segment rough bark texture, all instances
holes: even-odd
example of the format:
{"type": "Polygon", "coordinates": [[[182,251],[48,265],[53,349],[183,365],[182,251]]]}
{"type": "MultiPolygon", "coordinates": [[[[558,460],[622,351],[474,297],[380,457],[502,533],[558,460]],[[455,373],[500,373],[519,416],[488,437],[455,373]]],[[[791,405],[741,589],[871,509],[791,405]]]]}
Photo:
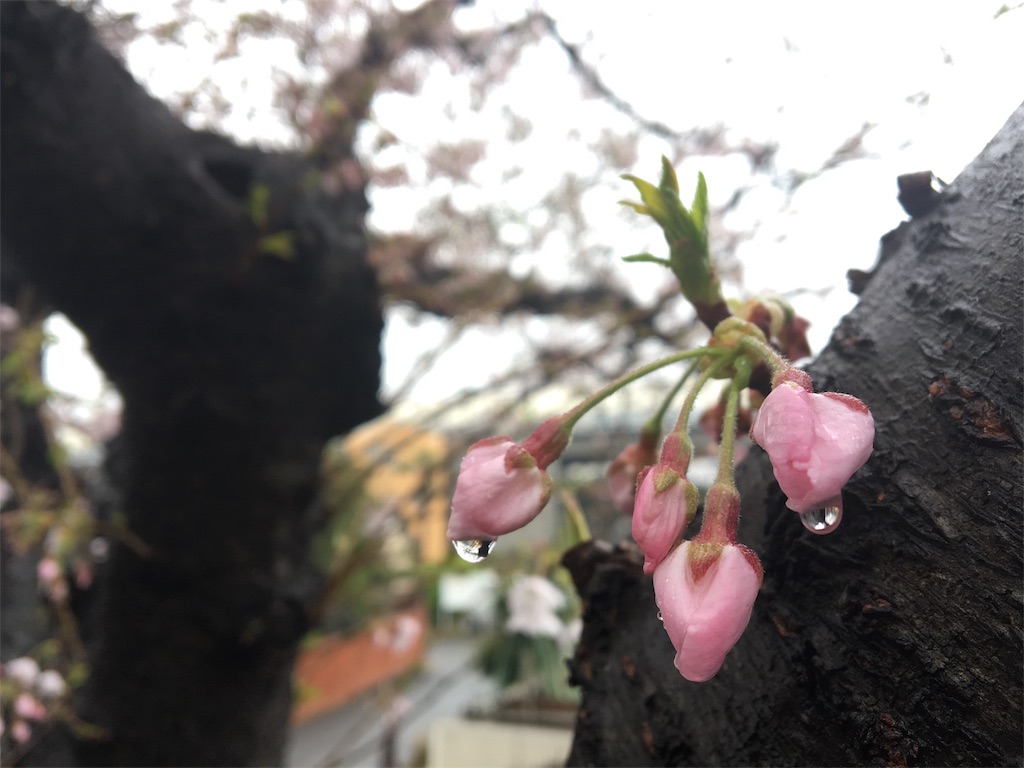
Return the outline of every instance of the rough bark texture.
{"type": "Polygon", "coordinates": [[[673,669],[673,649],[656,616],[651,579],[640,574],[641,559],[632,549],[583,544],[565,558],[586,603],[585,630],[571,669],[584,694],[569,765],[1019,765],[1022,761],[1022,262],[1022,223],[1024,219],[1024,111],[1022,107],[931,211],[883,237],[880,259],[855,310],[841,322],[828,347],[809,369],[819,390],[847,391],[870,404],[878,426],[874,455],[844,491],[845,516],[837,532],[820,538],[804,531],[774,483],[767,458],[757,450],[739,469],[744,504],[739,539],[761,554],[766,578],[748,629],[715,679],[703,684],[688,683],[673,669]]]}
{"type": "MultiPolygon", "coordinates": [[[[53,3],[2,3],[2,224],[5,300],[12,304],[29,285],[86,332],[91,351],[124,398],[123,428],[107,462],[127,524],[154,552],[148,559],[116,545],[102,584],[89,654],[91,675],[76,704],[79,716],[106,729],[108,740],[67,744],[68,753],[40,748],[32,760],[107,765],[212,765],[275,764],[282,759],[291,694],[290,673],[298,640],[306,631],[305,604],[318,584],[306,549],[317,522],[315,495],[320,450],[325,440],[377,414],[380,318],[374,276],[365,263],[362,184],[328,194],[318,182],[317,169],[299,157],[240,148],[216,136],[191,131],[144,91],[97,42],[82,17],[53,3]],[[285,259],[261,247],[267,234],[288,232],[295,254],[285,259]],[[250,214],[253,189],[270,194],[265,213],[250,214]]],[[[5,657],[27,649],[4,647],[5,657]]]]}

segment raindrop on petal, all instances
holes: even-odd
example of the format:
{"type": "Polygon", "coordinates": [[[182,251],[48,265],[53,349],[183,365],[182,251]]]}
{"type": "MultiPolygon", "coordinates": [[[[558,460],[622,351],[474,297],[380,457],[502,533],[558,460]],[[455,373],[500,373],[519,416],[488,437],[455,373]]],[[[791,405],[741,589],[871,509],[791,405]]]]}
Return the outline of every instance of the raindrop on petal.
{"type": "Polygon", "coordinates": [[[663,622],[664,621],[662,612],[659,609],[657,616],[658,620],[663,622]]]}
{"type": "Polygon", "coordinates": [[[484,560],[493,550],[497,540],[466,540],[462,541],[452,541],[453,545],[459,557],[468,562],[473,563],[478,563],[484,560]]]}
{"type": "Polygon", "coordinates": [[[801,513],[800,518],[804,527],[813,533],[820,535],[831,533],[839,526],[842,518],[842,502],[840,497],[827,502],[824,508],[811,510],[801,513]]]}

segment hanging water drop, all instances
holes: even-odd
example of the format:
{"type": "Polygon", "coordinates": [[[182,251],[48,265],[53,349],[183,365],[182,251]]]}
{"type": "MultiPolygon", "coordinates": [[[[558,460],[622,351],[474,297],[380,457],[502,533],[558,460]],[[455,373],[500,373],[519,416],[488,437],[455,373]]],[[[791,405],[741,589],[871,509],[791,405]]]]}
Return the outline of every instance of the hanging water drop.
{"type": "Polygon", "coordinates": [[[664,621],[662,612],[659,609],[657,616],[658,620],[663,622],[664,621]]]}
{"type": "Polygon", "coordinates": [[[453,545],[459,557],[468,562],[473,563],[478,563],[484,560],[493,550],[497,540],[466,540],[462,541],[452,541],[453,545]]]}
{"type": "Polygon", "coordinates": [[[805,528],[813,533],[820,535],[831,533],[839,526],[842,516],[842,502],[840,497],[830,501],[821,509],[808,510],[800,515],[801,522],[805,528]]]}

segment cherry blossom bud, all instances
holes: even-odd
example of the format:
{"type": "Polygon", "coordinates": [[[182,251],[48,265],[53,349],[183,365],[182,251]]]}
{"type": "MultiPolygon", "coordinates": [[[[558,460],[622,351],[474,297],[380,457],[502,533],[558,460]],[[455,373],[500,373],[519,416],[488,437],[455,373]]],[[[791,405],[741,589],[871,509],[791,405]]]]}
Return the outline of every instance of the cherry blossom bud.
{"type": "Polygon", "coordinates": [[[462,461],[453,498],[447,534],[451,541],[478,540],[493,540],[504,534],[523,527],[537,516],[549,500],[552,486],[551,479],[524,447],[504,437],[492,437],[479,441],[471,446],[462,461]]]}
{"type": "Polygon", "coordinates": [[[606,473],[606,480],[612,500],[618,510],[625,514],[631,514],[634,506],[637,483],[637,477],[641,469],[637,455],[638,447],[636,443],[632,443],[625,448],[610,464],[606,473]]]}
{"type": "Polygon", "coordinates": [[[0,304],[0,331],[11,331],[15,330],[19,327],[20,321],[19,314],[17,310],[10,306],[5,304],[0,304]]]}
{"type": "Polygon", "coordinates": [[[871,454],[874,435],[873,417],[865,404],[852,396],[832,392],[816,394],[792,381],[779,381],[764,400],[751,431],[751,438],[768,453],[776,479],[788,498],[787,506],[794,511],[803,512],[820,507],[839,496],[842,488],[850,478],[866,461],[871,454]]]}
{"type": "Polygon", "coordinates": [[[688,542],[678,547],[658,565],[654,572],[655,598],[666,630],[676,650],[675,665],[685,679],[696,682],[706,681],[715,675],[747,626],[762,579],[763,572],[756,554],[741,545],[688,542]]]}
{"type": "Polygon", "coordinates": [[[624,514],[632,514],[634,507],[639,473],[646,467],[655,464],[657,460],[656,451],[658,439],[658,432],[642,431],[638,441],[627,446],[610,465],[606,473],[607,484],[613,501],[618,509],[624,514]]]}
{"type": "Polygon", "coordinates": [[[31,737],[31,726],[23,720],[15,720],[11,726],[11,736],[16,743],[21,744],[28,742],[31,737]]]}
{"type": "Polygon", "coordinates": [[[93,573],[89,563],[83,562],[77,562],[74,567],[74,576],[76,586],[81,590],[86,590],[90,588],[93,582],[93,573]]]}
{"type": "Polygon", "coordinates": [[[15,712],[19,717],[32,720],[41,721],[46,718],[46,709],[37,699],[30,694],[23,692],[16,697],[14,705],[15,712]]]}
{"type": "Polygon", "coordinates": [[[659,464],[645,470],[641,475],[636,497],[632,523],[632,535],[645,556],[644,573],[652,573],[656,567],[679,541],[686,526],[694,517],[697,507],[696,488],[671,467],[664,464],[659,464]]]}
{"type": "Polygon", "coordinates": [[[783,355],[792,361],[796,361],[811,355],[811,349],[806,333],[811,323],[806,319],[795,314],[788,319],[778,333],[779,348],[783,355]]]}
{"type": "Polygon", "coordinates": [[[61,569],[59,564],[54,557],[44,557],[37,563],[37,575],[39,580],[45,585],[49,585],[55,582],[61,575],[61,569]]]}

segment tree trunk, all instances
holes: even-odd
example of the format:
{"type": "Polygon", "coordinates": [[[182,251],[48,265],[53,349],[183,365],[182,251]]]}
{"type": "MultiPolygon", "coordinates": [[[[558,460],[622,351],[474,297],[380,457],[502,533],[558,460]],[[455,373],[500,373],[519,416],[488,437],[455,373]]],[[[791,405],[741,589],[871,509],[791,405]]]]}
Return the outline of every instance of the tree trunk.
{"type": "Polygon", "coordinates": [[[124,521],[152,552],[148,558],[117,544],[98,588],[97,621],[88,647],[90,677],[75,701],[79,717],[104,729],[105,738],[40,747],[30,759],[50,763],[208,765],[275,764],[282,758],[291,697],[290,673],[298,642],[307,628],[305,605],[319,584],[307,558],[310,537],[320,522],[315,498],[319,457],[324,441],[377,414],[380,316],[374,275],[365,262],[363,183],[322,185],[319,169],[296,155],[261,153],[188,128],[142,89],[96,40],[85,21],[67,8],[48,2],[2,4],[2,224],[5,302],[30,287],[82,329],[97,361],[124,397],[123,427],[107,461],[124,521]]]}
{"type": "Polygon", "coordinates": [[[628,546],[579,545],[565,560],[585,601],[585,629],[570,670],[584,693],[569,765],[1019,765],[1022,761],[1022,314],[1022,228],[1024,201],[1024,106],[929,211],[883,237],[880,258],[856,308],[839,324],[828,347],[809,368],[818,389],[846,391],[868,402],[876,421],[875,453],[844,491],[844,520],[836,533],[821,538],[805,531],[774,483],[767,457],[756,449],[739,469],[743,506],[739,540],[760,553],[766,575],[749,627],[713,681],[689,684],[673,667],[674,650],[657,618],[651,578],[641,575],[641,558],[628,546]]]}

